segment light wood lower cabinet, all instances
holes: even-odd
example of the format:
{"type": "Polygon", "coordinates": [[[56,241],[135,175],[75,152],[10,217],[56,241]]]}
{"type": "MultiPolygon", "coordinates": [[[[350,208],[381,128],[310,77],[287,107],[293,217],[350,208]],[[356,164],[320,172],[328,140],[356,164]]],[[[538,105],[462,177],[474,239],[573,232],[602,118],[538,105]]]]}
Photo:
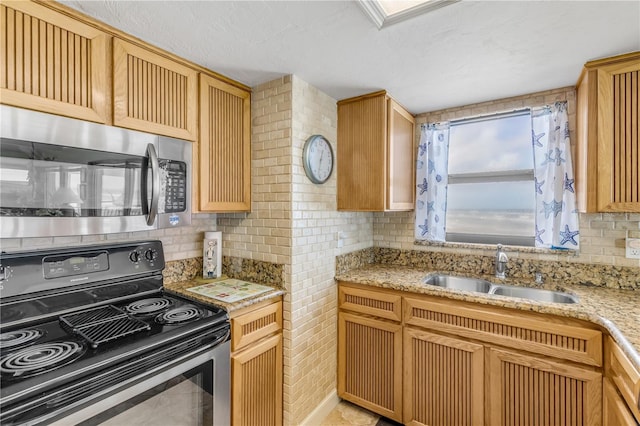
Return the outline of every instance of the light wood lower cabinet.
{"type": "MultiPolygon", "coordinates": [[[[572,319],[531,313],[391,290],[370,290],[362,285],[339,283],[338,394],[343,398],[379,414],[410,425],[478,425],[499,426],[541,425],[594,426],[601,425],[603,420],[602,332],[588,323],[572,319]],[[381,314],[389,319],[375,318],[381,314]],[[391,320],[400,317],[401,321],[391,320]]],[[[635,375],[621,374],[617,380],[635,402],[635,375]]],[[[627,372],[624,362],[611,357],[610,370],[627,372]]]]}
{"type": "Polygon", "coordinates": [[[602,381],[602,374],[592,370],[523,354],[490,348],[488,359],[488,380],[489,410],[488,423],[492,425],[514,426],[537,425],[600,425],[602,417],[601,409],[602,399],[601,385],[602,381]]]}
{"type": "Polygon", "coordinates": [[[624,400],[620,396],[617,391],[614,384],[608,379],[605,379],[603,385],[603,424],[606,425],[634,426],[638,425],[624,400]]]}
{"type": "Polygon", "coordinates": [[[636,369],[620,347],[609,337],[606,342],[605,373],[620,394],[623,401],[625,401],[629,411],[635,417],[636,421],[640,423],[640,371],[636,369]]]}
{"type": "Polygon", "coordinates": [[[231,318],[232,336],[232,351],[231,358],[232,380],[231,399],[232,425],[237,426],[253,425],[268,426],[282,424],[283,357],[282,328],[282,302],[278,301],[271,303],[261,304],[254,308],[245,309],[231,318]]]}
{"type": "Polygon", "coordinates": [[[404,332],[404,393],[404,425],[484,425],[484,347],[481,345],[412,328],[405,327],[404,332]]]}
{"type": "Polygon", "coordinates": [[[400,324],[364,316],[340,312],[338,319],[338,395],[342,398],[396,421],[402,422],[402,328],[400,324]]]}

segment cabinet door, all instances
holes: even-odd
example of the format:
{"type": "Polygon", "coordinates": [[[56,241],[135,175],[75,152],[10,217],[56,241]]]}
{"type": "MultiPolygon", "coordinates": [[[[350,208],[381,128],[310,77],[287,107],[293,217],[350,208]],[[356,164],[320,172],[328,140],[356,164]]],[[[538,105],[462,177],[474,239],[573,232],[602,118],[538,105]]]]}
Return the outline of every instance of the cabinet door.
{"type": "Polygon", "coordinates": [[[404,423],[408,425],[482,425],[484,421],[484,346],[411,328],[404,327],[404,423]]]}
{"type": "Polygon", "coordinates": [[[618,394],[613,384],[606,378],[603,385],[603,424],[606,425],[634,426],[638,425],[623,399],[618,394]]]}
{"type": "Polygon", "coordinates": [[[41,5],[25,1],[2,1],[0,13],[1,18],[0,33],[2,40],[0,44],[2,64],[0,68],[0,94],[2,103],[80,119],[104,123],[110,120],[108,106],[110,102],[107,73],[109,65],[107,51],[109,37],[97,29],[41,5]]]}
{"type": "Polygon", "coordinates": [[[350,401],[381,415],[402,422],[402,325],[340,312],[339,317],[338,340],[338,395],[342,398],[350,401]]]}
{"type": "Polygon", "coordinates": [[[602,421],[602,375],[594,371],[531,356],[494,349],[489,349],[488,372],[490,402],[488,420],[491,425],[511,425],[515,426],[538,425],[563,425],[567,426],[590,425],[600,425],[602,421]]]}
{"type": "Polygon", "coordinates": [[[197,133],[197,71],[158,54],[119,39],[113,41],[114,125],[194,141],[197,133]]]}
{"type": "Polygon", "coordinates": [[[282,336],[279,334],[263,340],[245,350],[232,355],[232,425],[260,425],[265,426],[282,425],[282,336]]]}
{"type": "Polygon", "coordinates": [[[200,116],[199,165],[199,210],[220,212],[251,211],[251,152],[250,93],[206,75],[200,74],[200,116]]]}
{"type": "Polygon", "coordinates": [[[415,122],[414,117],[392,99],[388,99],[388,106],[388,169],[387,210],[413,210],[415,193],[415,167],[414,128],[415,122]]]}
{"type": "Polygon", "coordinates": [[[640,122],[639,118],[640,98],[640,51],[615,57],[593,61],[586,64],[577,89],[577,139],[576,184],[578,207],[582,212],[640,212],[640,122]]]}
{"type": "Polygon", "coordinates": [[[640,212],[640,160],[639,125],[640,85],[638,80],[640,72],[640,59],[626,63],[603,66],[597,70],[598,86],[598,161],[602,164],[598,168],[598,211],[640,212]]]}
{"type": "Polygon", "coordinates": [[[631,412],[640,423],[640,372],[633,365],[622,350],[610,336],[606,342],[607,353],[605,375],[613,382],[628,405],[631,412]]]}
{"type": "Polygon", "coordinates": [[[337,209],[348,211],[383,211],[385,207],[387,116],[387,103],[386,92],[382,91],[367,95],[352,101],[338,104],[337,142],[337,209]]]}

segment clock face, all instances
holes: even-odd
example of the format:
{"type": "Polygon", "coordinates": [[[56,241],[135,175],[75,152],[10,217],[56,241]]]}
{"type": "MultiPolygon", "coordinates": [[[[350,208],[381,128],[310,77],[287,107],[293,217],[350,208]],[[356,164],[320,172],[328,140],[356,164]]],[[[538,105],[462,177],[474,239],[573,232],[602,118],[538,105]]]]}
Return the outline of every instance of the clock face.
{"type": "Polygon", "coordinates": [[[333,168],[334,160],[333,151],[329,142],[322,135],[313,135],[305,143],[303,154],[303,165],[306,173],[310,180],[317,184],[325,183],[331,175],[333,168]]]}

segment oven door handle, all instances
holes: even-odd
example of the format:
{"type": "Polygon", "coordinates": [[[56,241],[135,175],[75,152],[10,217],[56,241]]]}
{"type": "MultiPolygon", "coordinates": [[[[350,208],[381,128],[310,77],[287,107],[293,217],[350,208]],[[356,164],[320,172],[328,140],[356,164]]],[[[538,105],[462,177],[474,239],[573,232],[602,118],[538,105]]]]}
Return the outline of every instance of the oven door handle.
{"type": "Polygon", "coordinates": [[[147,218],[147,225],[153,225],[158,213],[158,205],[160,193],[160,171],[158,158],[154,144],[147,144],[147,156],[149,160],[151,171],[151,201],[147,218]]]}

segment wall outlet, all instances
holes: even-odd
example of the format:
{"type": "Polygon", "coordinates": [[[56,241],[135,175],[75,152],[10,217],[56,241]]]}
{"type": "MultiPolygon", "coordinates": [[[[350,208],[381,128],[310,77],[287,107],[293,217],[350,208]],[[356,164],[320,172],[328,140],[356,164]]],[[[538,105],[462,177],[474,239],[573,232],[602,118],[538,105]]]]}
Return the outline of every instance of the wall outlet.
{"type": "Polygon", "coordinates": [[[634,238],[626,238],[626,258],[635,259],[640,259],[640,239],[634,238]]]}

